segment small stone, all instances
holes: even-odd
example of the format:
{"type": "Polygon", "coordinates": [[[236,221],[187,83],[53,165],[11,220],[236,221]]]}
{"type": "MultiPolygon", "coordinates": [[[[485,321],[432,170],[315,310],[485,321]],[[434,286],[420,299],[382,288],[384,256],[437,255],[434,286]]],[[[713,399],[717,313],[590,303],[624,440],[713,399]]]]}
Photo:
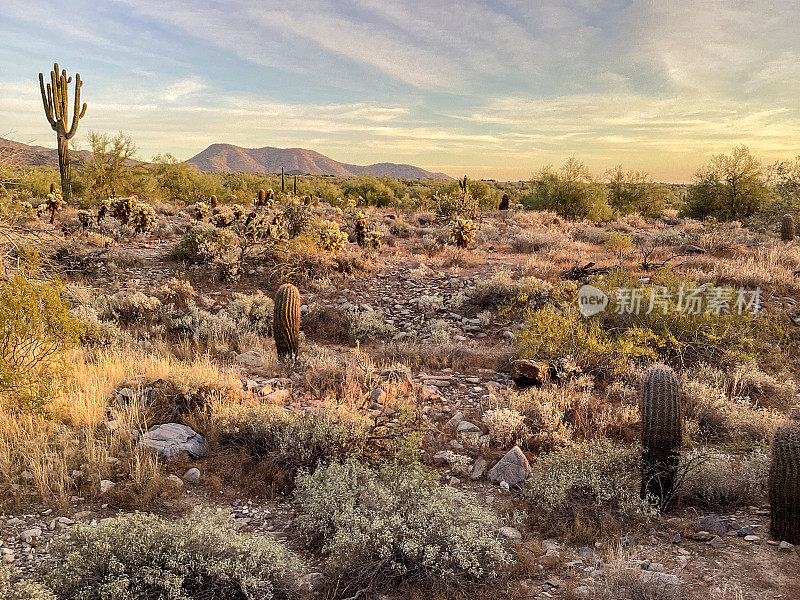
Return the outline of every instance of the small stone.
{"type": "Polygon", "coordinates": [[[576,588],[572,590],[572,594],[574,598],[582,600],[591,598],[591,593],[589,587],[583,585],[576,588]]]}
{"type": "Polygon", "coordinates": [[[485,459],[480,455],[474,462],[470,474],[470,479],[475,480],[480,479],[484,474],[486,470],[486,463],[485,459]]]}
{"type": "Polygon", "coordinates": [[[197,483],[200,478],[200,473],[199,469],[193,467],[189,469],[184,473],[183,478],[185,482],[192,483],[197,483]]]}
{"type": "Polygon", "coordinates": [[[98,492],[100,495],[104,495],[116,486],[116,483],[110,480],[100,480],[97,487],[98,492]]]}
{"type": "Polygon", "coordinates": [[[462,434],[475,434],[473,433],[481,434],[482,432],[481,428],[475,424],[464,420],[459,422],[456,428],[457,433],[462,434]]]}
{"type": "Polygon", "coordinates": [[[742,527],[736,532],[737,536],[741,537],[745,537],[755,535],[755,532],[750,529],[751,528],[746,527],[742,527]]]}
{"type": "Polygon", "coordinates": [[[511,541],[517,541],[522,539],[522,535],[520,531],[515,528],[508,526],[503,526],[498,531],[501,536],[511,541]]]}
{"type": "Polygon", "coordinates": [[[779,550],[789,551],[794,549],[794,545],[787,541],[781,541],[779,545],[778,546],[779,550]]]}
{"type": "Polygon", "coordinates": [[[518,446],[514,446],[491,468],[487,474],[488,479],[495,482],[506,482],[510,486],[517,486],[524,483],[531,471],[530,464],[522,451],[518,446]]]}
{"type": "Polygon", "coordinates": [[[27,544],[31,544],[31,542],[40,538],[42,534],[42,530],[39,528],[32,528],[19,533],[19,539],[27,544]]]}
{"type": "Polygon", "coordinates": [[[726,543],[724,541],[720,536],[716,535],[710,540],[706,543],[711,546],[718,549],[726,547],[726,543]]]}
{"type": "Polygon", "coordinates": [[[176,475],[172,474],[170,474],[167,478],[168,481],[172,483],[175,487],[179,488],[183,488],[184,483],[182,479],[176,475]]]}
{"type": "Polygon", "coordinates": [[[264,358],[259,352],[251,350],[241,354],[238,354],[233,361],[241,365],[252,368],[260,368],[264,366],[264,358]]]}
{"type": "Polygon", "coordinates": [[[744,540],[748,542],[759,543],[761,538],[757,535],[753,534],[754,535],[748,535],[744,537],[744,540]]]}
{"type": "Polygon", "coordinates": [[[585,558],[594,558],[595,552],[593,548],[587,547],[578,547],[577,551],[579,555],[585,558]]]}
{"type": "Polygon", "coordinates": [[[620,543],[622,547],[628,547],[636,545],[639,539],[634,536],[629,535],[627,536],[622,536],[620,539],[620,543]]]}
{"type": "Polygon", "coordinates": [[[724,535],[728,531],[729,527],[728,522],[716,515],[709,515],[698,519],[694,524],[695,531],[706,531],[713,535],[720,536],[724,535]]]}

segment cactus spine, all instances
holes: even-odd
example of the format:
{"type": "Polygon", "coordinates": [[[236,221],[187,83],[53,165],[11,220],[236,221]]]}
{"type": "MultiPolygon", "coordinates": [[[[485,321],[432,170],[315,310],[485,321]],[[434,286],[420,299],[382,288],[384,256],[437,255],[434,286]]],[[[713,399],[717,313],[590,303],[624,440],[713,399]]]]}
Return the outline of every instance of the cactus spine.
{"type": "Polygon", "coordinates": [[[793,544],[800,544],[800,422],[790,420],[788,424],[779,427],[774,435],[772,447],[772,458],[769,477],[769,491],[771,518],[770,532],[774,539],[780,541],[787,541],[793,544]]]}
{"type": "Polygon", "coordinates": [[[667,506],[672,496],[679,456],[678,451],[682,441],[682,424],[678,380],[673,370],[665,365],[658,364],[650,367],[644,373],[641,384],[641,409],[643,456],[641,497],[653,496],[657,498],[662,509],[667,506]]]}
{"type": "Polygon", "coordinates": [[[781,227],[781,241],[793,241],[795,233],[794,220],[791,214],[786,214],[782,216],[781,227]]]}
{"type": "Polygon", "coordinates": [[[283,284],[279,288],[275,297],[273,327],[277,353],[280,360],[297,357],[300,331],[300,294],[298,288],[291,284],[283,284]]]}
{"type": "Polygon", "coordinates": [[[40,89],[45,115],[52,128],[57,133],[57,143],[62,194],[65,202],[69,204],[71,192],[69,145],[69,140],[75,135],[79,121],[85,114],[87,107],[86,102],[81,106],[81,92],[82,82],[79,74],[75,74],[74,107],[71,124],[68,128],[69,117],[68,112],[68,84],[72,82],[72,77],[67,77],[66,70],[60,71],[59,66],[56,62],[51,74],[51,82],[45,85],[43,73],[39,74],[40,89]]]}

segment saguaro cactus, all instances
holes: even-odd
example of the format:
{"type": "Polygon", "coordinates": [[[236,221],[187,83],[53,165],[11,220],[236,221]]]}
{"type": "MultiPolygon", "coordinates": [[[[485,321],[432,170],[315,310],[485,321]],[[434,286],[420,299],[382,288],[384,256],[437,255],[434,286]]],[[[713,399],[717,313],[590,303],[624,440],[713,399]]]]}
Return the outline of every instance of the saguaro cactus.
{"type": "Polygon", "coordinates": [[[80,98],[82,83],[79,73],[75,75],[74,106],[71,125],[67,125],[69,121],[68,110],[68,84],[72,82],[72,77],[67,77],[66,70],[59,71],[59,65],[55,63],[51,75],[51,82],[45,85],[43,73],[39,74],[40,89],[45,115],[52,128],[56,132],[62,195],[65,202],[69,203],[71,192],[70,171],[69,140],[75,135],[79,121],[85,114],[87,106],[84,102],[81,108],[80,98]]]}
{"type": "Polygon", "coordinates": [[[781,241],[791,241],[794,239],[795,231],[794,220],[791,214],[784,214],[782,218],[781,225],[781,241]]]}
{"type": "Polygon", "coordinates": [[[778,428],[773,438],[771,463],[769,479],[769,492],[771,516],[771,534],[775,540],[789,542],[793,544],[800,544],[800,421],[790,420],[787,424],[778,428]]]}
{"type": "Polygon", "coordinates": [[[274,303],[274,312],[273,327],[276,346],[278,356],[281,360],[295,357],[298,353],[300,329],[300,294],[298,288],[291,284],[284,284],[278,289],[274,303]]]}
{"type": "Polygon", "coordinates": [[[664,509],[671,499],[679,457],[678,451],[682,441],[682,424],[678,380],[673,370],[665,365],[658,364],[650,367],[644,373],[641,384],[641,410],[643,455],[641,497],[653,496],[658,499],[664,509]]]}

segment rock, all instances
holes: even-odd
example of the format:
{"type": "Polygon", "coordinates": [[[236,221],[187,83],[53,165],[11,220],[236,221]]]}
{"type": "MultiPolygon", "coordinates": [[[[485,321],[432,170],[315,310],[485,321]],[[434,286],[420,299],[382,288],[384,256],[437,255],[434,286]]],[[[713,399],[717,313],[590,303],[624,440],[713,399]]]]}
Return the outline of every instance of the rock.
{"type": "Polygon", "coordinates": [[[189,483],[197,483],[200,478],[200,473],[199,469],[195,468],[190,468],[185,472],[183,476],[183,480],[189,483]]]}
{"type": "Polygon", "coordinates": [[[280,405],[285,404],[291,400],[292,396],[291,391],[286,389],[278,389],[264,396],[263,403],[267,404],[271,404],[280,405]]]}
{"type": "Polygon", "coordinates": [[[573,598],[581,600],[588,599],[592,597],[591,592],[588,586],[583,585],[577,587],[572,590],[572,594],[573,598]]]}
{"type": "Polygon", "coordinates": [[[251,350],[241,354],[239,354],[235,357],[234,362],[241,365],[251,368],[260,368],[264,366],[264,358],[259,352],[251,350]]]}
{"type": "Polygon", "coordinates": [[[782,550],[789,551],[794,549],[794,545],[787,541],[781,541],[779,545],[778,546],[779,550],[782,550]]]}
{"type": "Polygon", "coordinates": [[[485,459],[480,455],[474,462],[470,474],[470,479],[475,480],[480,479],[484,474],[486,470],[486,463],[485,459]]]}
{"type": "Polygon", "coordinates": [[[690,244],[686,244],[680,247],[680,253],[691,254],[703,254],[707,252],[705,250],[695,245],[690,244]]]}
{"type": "Polygon", "coordinates": [[[528,461],[521,449],[517,446],[514,446],[487,473],[487,477],[490,481],[499,482],[505,481],[510,486],[517,486],[524,483],[530,473],[531,469],[528,461]]]}
{"type": "Polygon", "coordinates": [[[27,544],[31,544],[34,540],[38,540],[42,535],[42,529],[38,528],[33,528],[23,531],[19,535],[19,539],[27,544]]]}
{"type": "Polygon", "coordinates": [[[557,550],[551,549],[547,550],[545,554],[537,559],[537,560],[543,567],[548,568],[558,566],[561,562],[561,555],[557,550]]]}
{"type": "Polygon", "coordinates": [[[97,486],[97,490],[100,495],[104,495],[116,486],[115,482],[108,480],[100,480],[97,486]]]}
{"type": "Polygon", "coordinates": [[[14,550],[9,548],[0,548],[0,555],[2,558],[2,562],[6,564],[10,564],[14,562],[16,558],[14,550]]]}
{"type": "Polygon", "coordinates": [[[718,549],[726,547],[726,544],[723,539],[719,536],[715,535],[712,539],[705,543],[711,546],[718,549]]]}
{"type": "Polygon", "coordinates": [[[641,578],[642,582],[662,589],[666,592],[670,589],[674,591],[681,586],[680,578],[676,575],[654,571],[644,570],[641,573],[641,578]]]}
{"type": "Polygon", "coordinates": [[[477,425],[468,421],[463,420],[459,422],[456,428],[456,432],[460,434],[481,434],[482,432],[481,428],[477,425]]]}
{"type": "Polygon", "coordinates": [[[176,475],[172,474],[170,474],[167,478],[168,481],[172,483],[175,487],[180,488],[184,487],[184,483],[182,479],[176,475]]]}
{"type": "Polygon", "coordinates": [[[745,538],[748,536],[752,536],[756,534],[754,531],[747,527],[742,527],[736,532],[737,536],[745,538]]]}
{"type": "Polygon", "coordinates": [[[385,402],[387,395],[385,391],[381,388],[376,388],[370,393],[370,398],[373,403],[382,404],[385,402]]]}
{"type": "Polygon", "coordinates": [[[520,531],[515,528],[508,526],[503,526],[498,531],[501,536],[511,541],[517,541],[522,539],[522,535],[520,531]]]}
{"type": "Polygon", "coordinates": [[[576,550],[580,556],[584,558],[594,558],[595,552],[593,548],[589,547],[580,547],[576,550]]]}
{"type": "Polygon", "coordinates": [[[545,363],[524,359],[512,361],[511,368],[511,377],[516,384],[521,387],[540,386],[548,382],[550,378],[550,367],[545,363]]]}
{"type": "Polygon", "coordinates": [[[311,592],[318,587],[324,580],[324,574],[317,572],[312,572],[301,577],[298,582],[300,589],[306,592],[311,592]]]}
{"type": "Polygon", "coordinates": [[[458,426],[464,418],[464,415],[460,411],[455,413],[445,425],[445,429],[448,431],[456,431],[458,426]]]}
{"type": "Polygon", "coordinates": [[[448,458],[449,454],[447,450],[443,450],[435,453],[432,458],[434,465],[440,466],[444,466],[449,464],[448,458]]]}
{"type": "Polygon", "coordinates": [[[729,528],[728,522],[716,515],[709,515],[696,520],[693,526],[697,532],[706,531],[713,535],[720,536],[725,535],[729,528]]]}
{"type": "Polygon", "coordinates": [[[638,538],[629,534],[628,536],[622,536],[620,539],[620,543],[622,547],[628,547],[636,545],[638,542],[638,538]]]}
{"type": "Polygon", "coordinates": [[[753,534],[754,535],[748,535],[744,537],[744,540],[748,542],[759,543],[761,538],[757,535],[753,534]]]}
{"type": "Polygon", "coordinates": [[[195,458],[204,456],[208,451],[208,444],[204,437],[187,426],[176,423],[167,423],[154,426],[141,436],[138,442],[140,446],[153,449],[160,458],[168,460],[184,452],[195,458]]]}

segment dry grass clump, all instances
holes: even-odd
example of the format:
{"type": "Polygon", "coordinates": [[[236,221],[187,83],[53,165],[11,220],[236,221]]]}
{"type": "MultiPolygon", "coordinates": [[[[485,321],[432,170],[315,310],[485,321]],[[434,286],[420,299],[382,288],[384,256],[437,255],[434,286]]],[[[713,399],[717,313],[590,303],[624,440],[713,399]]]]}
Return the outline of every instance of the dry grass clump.
{"type": "Polygon", "coordinates": [[[769,456],[757,450],[748,454],[737,456],[701,451],[693,451],[682,458],[682,468],[685,474],[680,484],[677,495],[680,502],[712,509],[728,511],[743,506],[758,505],[764,500],[768,485],[769,456]]]}
{"type": "Polygon", "coordinates": [[[608,561],[604,582],[603,598],[610,600],[684,600],[686,596],[686,590],[678,578],[668,574],[646,570],[642,568],[640,560],[635,559],[630,552],[617,551],[608,561]]]}

